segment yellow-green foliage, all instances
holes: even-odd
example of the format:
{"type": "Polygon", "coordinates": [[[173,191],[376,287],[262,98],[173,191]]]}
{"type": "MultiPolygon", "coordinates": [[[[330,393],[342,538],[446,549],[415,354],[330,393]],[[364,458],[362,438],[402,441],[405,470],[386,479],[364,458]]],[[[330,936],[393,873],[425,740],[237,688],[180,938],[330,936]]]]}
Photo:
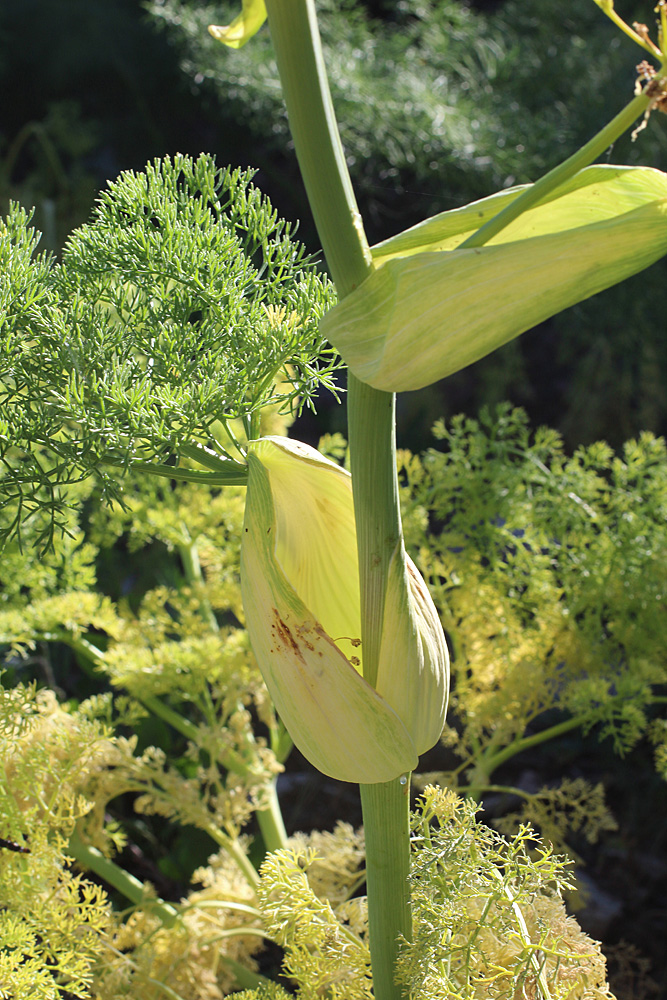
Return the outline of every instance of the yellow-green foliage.
{"type": "MultiPolygon", "coordinates": [[[[574,918],[567,916],[561,893],[570,886],[567,861],[557,857],[526,826],[507,839],[482,824],[475,816],[475,807],[449,791],[428,787],[413,816],[412,888],[414,911],[414,939],[402,947],[398,976],[414,1000],[434,1000],[445,997],[455,1000],[515,1000],[550,996],[551,1000],[605,1000],[612,997],[606,982],[606,965],[599,946],[582,932],[574,918]]],[[[334,833],[293,838],[290,848],[271,854],[262,867],[258,898],[267,929],[285,951],[283,971],[296,985],[298,998],[329,996],[341,1000],[372,997],[364,899],[339,900],[345,881],[348,893],[354,889],[361,842],[350,830],[340,826],[334,833]],[[335,868],[339,872],[333,881],[325,874],[335,868]],[[327,884],[332,895],[321,892],[327,884]]],[[[263,987],[238,994],[238,1000],[272,1000],[284,994],[263,987]]]]}
{"type": "Polygon", "coordinates": [[[64,996],[89,997],[94,966],[107,949],[113,920],[105,892],[72,870],[66,851],[75,823],[91,806],[81,791],[89,775],[108,763],[112,746],[102,727],[81,716],[64,713],[51,692],[20,687],[0,693],[0,813],[3,837],[27,849],[29,853],[0,849],[0,996],[5,1000],[59,1000],[64,996]]]}
{"type": "MultiPolygon", "coordinates": [[[[331,901],[317,895],[309,879],[309,869],[318,863],[318,854],[313,847],[305,847],[300,850],[292,848],[275,852],[267,858],[262,867],[258,895],[259,904],[268,932],[284,949],[283,973],[296,982],[299,1000],[317,1000],[325,993],[334,1000],[371,1000],[373,994],[369,952],[366,941],[337,916],[331,901]]],[[[343,845],[341,838],[336,845],[333,839],[332,865],[340,856],[343,845]]]]}
{"type": "Polygon", "coordinates": [[[193,880],[197,885],[178,905],[178,919],[170,926],[164,925],[150,908],[136,908],[123,919],[117,920],[108,940],[109,950],[96,968],[92,996],[99,1000],[112,1000],[139,997],[143,1000],[161,1000],[166,996],[174,1000],[220,1000],[231,992],[236,984],[234,963],[238,962],[248,971],[257,967],[252,955],[263,947],[264,934],[260,916],[254,905],[254,893],[232,862],[225,855],[212,857],[208,868],[196,871],[193,880]]]}
{"type": "Polygon", "coordinates": [[[256,990],[246,990],[234,994],[235,1000],[290,1000],[291,994],[287,993],[281,986],[272,982],[260,985],[256,990]]]}
{"type": "MultiPolygon", "coordinates": [[[[176,922],[166,927],[152,908],[150,887],[146,887],[146,903],[121,914],[112,911],[103,889],[72,869],[69,842],[76,825],[82,835],[108,849],[113,831],[107,827],[100,836],[106,793],[118,793],[137,783],[143,762],[131,763],[131,743],[114,736],[90,716],[98,706],[83,705],[79,711],[64,711],[50,691],[40,692],[20,686],[2,693],[0,708],[0,810],[5,838],[29,849],[26,854],[0,848],[0,997],[10,1000],[49,1000],[69,996],[106,1000],[139,995],[147,1000],[164,996],[166,983],[179,1000],[220,1000],[237,981],[229,959],[253,969],[252,953],[261,947],[263,934],[252,887],[226,853],[212,856],[207,867],[194,874],[195,887],[182,902],[176,922]]],[[[178,805],[184,786],[152,776],[157,788],[172,792],[171,813],[187,823],[187,805],[178,805]]],[[[205,813],[207,803],[203,794],[200,812],[205,813]]]]}
{"type": "MultiPolygon", "coordinates": [[[[257,886],[243,830],[271,804],[272,783],[287,747],[249,648],[240,604],[238,558],[244,490],[169,484],[131,477],[124,482],[125,508],[111,511],[80,489],[90,515],[83,528],[70,510],[67,536],[54,552],[37,554],[25,525],[25,550],[9,549],[1,571],[0,639],[7,650],[0,716],[0,836],[30,848],[30,855],[0,849],[0,999],[56,998],[218,1000],[236,987],[239,968],[258,986],[240,995],[245,1000],[283,1000],[284,992],[254,977],[255,958],[267,935],[284,948],[284,968],[301,998],[365,998],[371,995],[363,878],[363,836],[342,824],[332,833],[306,832],[266,858],[257,886]],[[104,893],[68,862],[69,839],[76,823],[79,838],[112,859],[128,835],[113,818],[115,798],[130,792],[136,809],[208,832],[213,853],[176,909],[177,919],[162,924],[148,885],[127,911],[112,909],[104,893]],[[129,550],[160,542],[171,555],[173,571],[134,602],[114,603],[97,591],[95,560],[121,536],[129,550]],[[54,642],[68,646],[83,668],[118,690],[67,706],[18,682],[38,650],[45,663],[54,642]],[[151,712],[186,738],[186,751],[174,760],[158,746],[139,749],[130,729],[151,712]]],[[[664,592],[667,496],[664,442],[647,436],[628,445],[622,460],[600,445],[565,458],[557,435],[542,430],[531,440],[523,415],[504,409],[497,418],[437,428],[448,450],[401,456],[406,535],[431,583],[454,653],[453,725],[445,735],[462,762],[446,780],[482,795],[501,761],[565,726],[596,727],[625,751],[645,730],[655,743],[658,767],[667,772],[665,720],[645,721],[657,685],[665,682],[659,609],[664,592]],[[560,709],[554,724],[541,731],[541,714],[560,709]]],[[[400,972],[417,999],[536,996],[538,975],[547,977],[552,1000],[595,1000],[606,995],[604,964],[598,949],[566,915],[559,893],[569,883],[566,870],[547,844],[563,842],[571,829],[591,839],[611,825],[601,790],[576,780],[528,796],[522,812],[505,817],[502,832],[488,830],[455,795],[428,791],[415,817],[414,859],[415,941],[405,949],[400,972]],[[543,846],[523,824],[527,818],[542,830],[543,846]]],[[[328,452],[342,459],[344,443],[336,435],[323,443],[328,452]]]]}
{"type": "MultiPolygon", "coordinates": [[[[324,989],[331,998],[367,1000],[372,996],[364,899],[351,899],[363,876],[363,837],[343,823],[332,833],[298,834],[287,847],[266,857],[256,892],[225,852],[212,856],[207,866],[193,874],[196,886],[177,908],[177,918],[168,925],[161,923],[147,889],[145,902],[124,914],[112,912],[102,889],[72,871],[66,851],[73,825],[89,811],[97,773],[118,763],[118,741],[84,711],[64,712],[51,694],[19,687],[3,692],[0,737],[4,831],[21,845],[29,844],[30,854],[0,853],[0,933],[4,948],[0,962],[0,996],[25,1000],[58,1000],[67,996],[113,1000],[128,997],[156,1000],[165,995],[180,1000],[220,1000],[234,988],[236,962],[251,972],[264,935],[284,947],[284,971],[293,981],[302,1000],[320,998],[324,989]]],[[[559,893],[568,883],[564,864],[542,845],[530,857],[524,848],[534,837],[526,827],[508,841],[475,820],[473,807],[449,792],[428,788],[414,817],[413,895],[415,906],[415,938],[402,952],[401,975],[417,1000],[441,996],[475,998],[531,996],[537,974],[546,974],[552,1000],[594,1000],[607,996],[604,961],[597,947],[565,913],[559,893]]],[[[283,995],[278,987],[263,986],[241,996],[277,1000],[283,995]]]]}
{"type": "Polygon", "coordinates": [[[544,787],[534,794],[515,789],[516,793],[524,799],[521,808],[508,812],[494,822],[496,828],[509,836],[524,822],[538,828],[544,840],[561,848],[571,833],[579,834],[589,843],[596,843],[602,832],[615,830],[618,826],[606,807],[603,783],[593,786],[581,777],[564,779],[555,787],[544,787]]]}
{"type": "Polygon", "coordinates": [[[519,750],[528,727],[548,709],[558,709],[586,731],[597,725],[600,736],[611,736],[619,753],[627,752],[647,729],[646,708],[652,703],[655,687],[666,682],[662,609],[667,585],[667,451],[664,440],[648,434],[627,443],[621,457],[601,442],[566,457],[558,433],[542,427],[532,436],[524,412],[502,406],[494,416],[483,412],[479,421],[457,417],[448,428],[441,421],[434,430],[444,449],[427,451],[422,457],[401,453],[407,538],[432,589],[453,649],[453,689],[448,740],[463,760],[457,776],[467,771],[471,783],[483,786],[500,762],[519,750]]]}
{"type": "Polygon", "coordinates": [[[0,627],[10,670],[19,677],[34,649],[56,642],[69,646],[87,670],[94,669],[133,697],[100,695],[67,712],[50,691],[28,695],[20,685],[1,690],[9,724],[26,730],[20,742],[12,735],[12,755],[0,755],[5,766],[0,779],[2,836],[30,843],[30,856],[0,850],[3,872],[24,872],[21,896],[12,883],[2,894],[0,941],[8,946],[0,976],[0,996],[30,1000],[58,995],[56,981],[71,995],[109,1000],[124,997],[218,1000],[235,985],[234,961],[251,971],[253,952],[262,947],[263,935],[240,832],[258,808],[265,808],[273,777],[281,768],[267,744],[252,730],[257,717],[274,733],[278,726],[241,624],[236,537],[240,531],[244,495],[237,488],[217,493],[187,485],[162,491],[151,483],[126,480],[126,511],[97,507],[86,543],[73,513],[70,518],[71,535],[55,553],[39,554],[35,548],[10,550],[0,627]],[[120,914],[112,912],[101,889],[73,873],[67,862],[69,840],[76,822],[78,837],[109,856],[126,842],[125,833],[111,818],[117,796],[131,792],[137,812],[156,813],[182,825],[194,825],[210,834],[212,855],[208,866],[199,872],[174,924],[165,927],[150,903],[150,886],[145,887],[147,902],[120,914]],[[182,559],[182,585],[159,585],[147,593],[135,613],[124,603],[116,605],[96,592],[94,563],[98,550],[132,527],[142,543],[163,540],[182,559]],[[115,735],[113,726],[134,727],[148,712],[143,702],[182,727],[189,746],[178,763],[154,746],[137,753],[136,738],[115,735]],[[58,924],[56,897],[60,899],[81,948],[75,949],[58,924]]]}
{"type": "Polygon", "coordinates": [[[400,959],[399,980],[410,989],[411,1000],[434,1000],[437,996],[458,1000],[515,1000],[550,996],[551,1000],[600,1000],[611,997],[606,980],[606,965],[598,944],[582,932],[575,919],[567,916],[560,892],[570,887],[566,861],[553,855],[550,848],[542,843],[530,856],[526,848],[535,835],[524,826],[507,840],[476,820],[474,805],[449,791],[428,786],[415,813],[411,877],[414,912],[414,940],[404,946],[400,959]]]}

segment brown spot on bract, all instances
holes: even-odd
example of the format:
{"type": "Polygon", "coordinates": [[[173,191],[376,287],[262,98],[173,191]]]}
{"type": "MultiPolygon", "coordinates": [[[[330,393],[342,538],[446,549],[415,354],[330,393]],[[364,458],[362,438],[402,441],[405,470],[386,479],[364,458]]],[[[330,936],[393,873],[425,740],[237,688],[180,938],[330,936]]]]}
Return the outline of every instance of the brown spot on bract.
{"type": "Polygon", "coordinates": [[[277,611],[273,609],[276,617],[275,628],[277,634],[277,638],[284,647],[289,650],[299,659],[305,663],[303,654],[299,645],[285,621],[280,616],[277,611]]]}
{"type": "Polygon", "coordinates": [[[428,592],[425,587],[423,579],[415,570],[414,566],[408,561],[407,566],[408,575],[414,587],[423,600],[428,598],[428,592]]]}

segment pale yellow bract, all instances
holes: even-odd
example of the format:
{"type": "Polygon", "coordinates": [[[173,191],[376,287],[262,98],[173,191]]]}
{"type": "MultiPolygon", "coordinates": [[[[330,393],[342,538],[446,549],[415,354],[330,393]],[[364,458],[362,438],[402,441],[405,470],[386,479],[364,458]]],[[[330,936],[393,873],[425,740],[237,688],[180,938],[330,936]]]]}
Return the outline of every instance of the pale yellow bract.
{"type": "Polygon", "coordinates": [[[392,392],[419,389],[464,368],[542,321],[644,269],[667,252],[667,174],[648,168],[597,166],[584,169],[504,228],[484,246],[459,249],[461,243],[522,193],[522,188],[501,192],[466,207],[439,215],[373,248],[375,269],[365,281],[322,318],[319,328],[339,352],[356,377],[377,389],[392,392]]]}
{"type": "Polygon", "coordinates": [[[241,13],[227,26],[210,25],[208,29],[213,38],[232,48],[241,48],[256,34],[267,18],[267,13],[264,0],[243,0],[241,13]]]}
{"type": "Polygon", "coordinates": [[[341,780],[363,783],[385,782],[415,768],[418,756],[437,742],[444,724],[448,692],[449,660],[440,620],[423,580],[400,543],[391,562],[385,605],[383,635],[376,690],[363,677],[358,568],[351,476],[308,446],[285,438],[269,437],[250,443],[248,486],[241,552],[242,592],[247,626],[253,650],[279,714],[300,751],[324,773],[341,780]]]}

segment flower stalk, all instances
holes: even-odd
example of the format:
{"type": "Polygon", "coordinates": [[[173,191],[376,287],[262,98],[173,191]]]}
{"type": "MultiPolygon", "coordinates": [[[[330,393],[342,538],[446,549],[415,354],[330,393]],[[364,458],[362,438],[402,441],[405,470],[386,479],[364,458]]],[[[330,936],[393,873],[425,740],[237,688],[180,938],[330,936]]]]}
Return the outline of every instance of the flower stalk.
{"type": "Polygon", "coordinates": [[[490,240],[526,211],[536,205],[550,193],[565,183],[577,173],[595,161],[622,135],[626,132],[649,107],[650,99],[645,90],[636,95],[622,110],[587,143],[529,187],[517,198],[462,243],[459,249],[466,249],[484,246],[490,240]]]}
{"type": "MultiPolygon", "coordinates": [[[[298,161],[322,246],[340,299],[344,298],[368,276],[373,265],[349,175],[332,106],[313,0],[267,0],[269,23],[298,161]]],[[[384,609],[390,560],[401,533],[395,458],[394,394],[375,390],[350,375],[348,385],[348,430],[358,548],[361,603],[361,629],[364,678],[372,684],[377,675],[384,609]]],[[[393,981],[398,936],[411,937],[411,920],[407,876],[409,861],[408,782],[393,781],[360,787],[366,835],[370,946],[376,1000],[400,1000],[403,994],[393,981]]]]}

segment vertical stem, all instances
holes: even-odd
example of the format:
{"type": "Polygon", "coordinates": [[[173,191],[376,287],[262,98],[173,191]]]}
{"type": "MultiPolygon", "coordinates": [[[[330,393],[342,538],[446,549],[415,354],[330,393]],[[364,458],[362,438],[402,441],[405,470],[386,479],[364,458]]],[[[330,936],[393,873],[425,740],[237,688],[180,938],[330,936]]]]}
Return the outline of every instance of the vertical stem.
{"type": "Polygon", "coordinates": [[[331,100],[313,0],[267,0],[266,5],[282,88],[297,156],[308,199],[329,268],[341,299],[368,275],[371,265],[370,253],[348,171],[331,100]]]}
{"type": "MultiPolygon", "coordinates": [[[[347,168],[330,96],[313,0],[266,0],[270,28],[297,156],[317,229],[339,297],[343,298],[369,275],[371,258],[347,168]]],[[[389,561],[401,534],[395,455],[395,397],[373,389],[349,375],[348,426],[359,559],[364,676],[374,685],[377,675],[389,561]]],[[[376,1000],[399,1000],[403,993],[393,984],[398,936],[410,937],[411,920],[407,876],[409,860],[408,787],[398,781],[361,787],[366,842],[371,960],[376,1000]]]]}
{"type": "MultiPolygon", "coordinates": [[[[388,565],[402,532],[398,494],[395,447],[395,396],[373,389],[350,374],[348,385],[348,429],[359,556],[363,665],[364,677],[375,687],[378,672],[388,565]]],[[[408,882],[409,858],[409,778],[406,774],[403,786],[398,779],[385,783],[360,786],[366,844],[369,933],[375,1000],[400,1000],[405,992],[394,983],[399,936],[411,940],[411,912],[408,882]]]]}
{"type": "Polygon", "coordinates": [[[412,936],[412,923],[408,877],[410,857],[409,832],[409,776],[405,775],[405,784],[401,785],[400,779],[385,783],[360,786],[365,835],[369,933],[374,993],[376,1000],[407,1000],[407,992],[397,985],[394,980],[400,937],[410,940],[412,936]]]}
{"type": "Polygon", "coordinates": [[[398,496],[395,444],[395,395],[377,390],[360,381],[350,373],[348,377],[348,432],[359,558],[361,606],[363,670],[365,679],[375,687],[381,641],[388,566],[402,533],[398,496]]]}
{"type": "MultiPolygon", "coordinates": [[[[199,559],[198,550],[196,542],[189,539],[187,527],[183,525],[184,534],[188,539],[178,546],[186,580],[192,584],[203,584],[203,576],[199,559]]],[[[210,603],[207,598],[202,598],[200,608],[201,616],[214,632],[219,632],[218,623],[210,603]]]]}
{"type": "Polygon", "coordinates": [[[284,848],[287,838],[283,817],[277,794],[277,779],[275,778],[265,786],[265,794],[268,806],[261,810],[257,810],[256,815],[266,850],[270,852],[284,848]]]}

